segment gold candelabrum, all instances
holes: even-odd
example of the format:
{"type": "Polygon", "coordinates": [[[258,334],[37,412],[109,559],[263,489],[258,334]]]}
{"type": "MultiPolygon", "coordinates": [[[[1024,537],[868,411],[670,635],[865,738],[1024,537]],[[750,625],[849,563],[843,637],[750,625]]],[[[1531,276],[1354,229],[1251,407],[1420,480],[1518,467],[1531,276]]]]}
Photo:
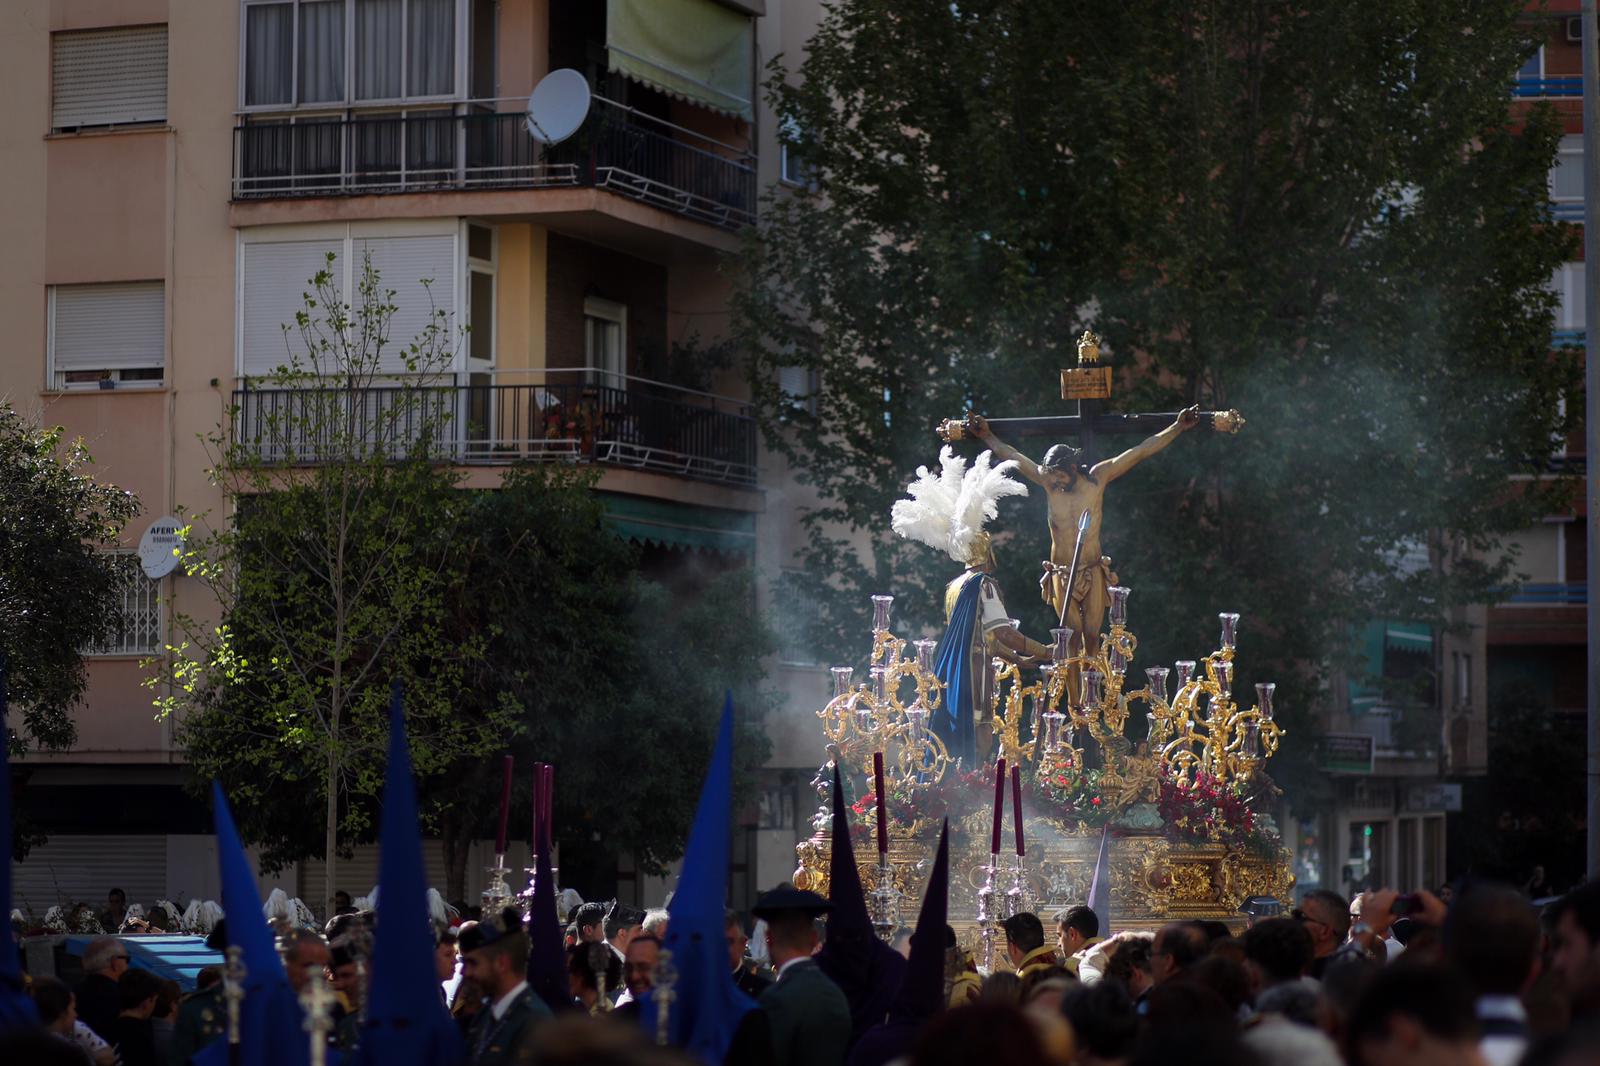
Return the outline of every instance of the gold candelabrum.
{"type": "MultiPolygon", "coordinates": [[[[886,784],[890,792],[901,786],[937,784],[952,763],[947,748],[930,727],[930,720],[943,704],[942,685],[935,672],[933,658],[937,640],[908,641],[894,636],[888,627],[893,596],[874,595],[873,644],[867,683],[853,683],[853,667],[833,666],[834,695],[819,713],[831,760],[843,768],[871,774],[874,752],[884,752],[886,784]],[[907,655],[908,642],[914,653],[907,655]]],[[[821,825],[828,823],[828,805],[825,801],[818,815],[821,825]]]]}
{"type": "Polygon", "coordinates": [[[1085,766],[1084,740],[1092,739],[1102,752],[1100,787],[1117,808],[1142,799],[1150,800],[1164,770],[1186,786],[1202,773],[1221,783],[1249,779],[1264,760],[1276,753],[1284,730],[1274,721],[1273,682],[1256,684],[1257,706],[1244,710],[1235,698],[1233,683],[1238,613],[1221,613],[1220,647],[1201,661],[1178,661],[1176,693],[1169,696],[1169,670],[1162,665],[1146,668],[1146,687],[1130,690],[1127,676],[1139,643],[1127,626],[1128,587],[1108,587],[1108,632],[1092,643],[1067,628],[1053,629],[1052,661],[1040,666],[1038,679],[1028,683],[1022,667],[996,658],[990,709],[997,756],[1022,765],[1036,764],[1042,769],[1085,766]],[[1146,704],[1147,737],[1137,750],[1125,734],[1132,703],[1146,704]]]}

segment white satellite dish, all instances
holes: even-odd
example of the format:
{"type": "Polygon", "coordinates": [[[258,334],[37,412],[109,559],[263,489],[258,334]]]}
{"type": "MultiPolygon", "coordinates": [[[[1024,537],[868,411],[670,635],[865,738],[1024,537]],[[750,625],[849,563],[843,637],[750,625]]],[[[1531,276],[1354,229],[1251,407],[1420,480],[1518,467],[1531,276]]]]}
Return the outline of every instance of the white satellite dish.
{"type": "Polygon", "coordinates": [[[181,532],[185,525],[172,516],[165,516],[153,522],[141,539],[138,552],[142,568],[149,579],[159,579],[174,571],[181,560],[185,546],[181,532]]]}
{"type": "Polygon", "coordinates": [[[537,85],[527,101],[526,127],[532,139],[546,146],[554,145],[572,136],[585,121],[591,102],[591,94],[586,78],[576,69],[564,68],[550,72],[537,85]]]}

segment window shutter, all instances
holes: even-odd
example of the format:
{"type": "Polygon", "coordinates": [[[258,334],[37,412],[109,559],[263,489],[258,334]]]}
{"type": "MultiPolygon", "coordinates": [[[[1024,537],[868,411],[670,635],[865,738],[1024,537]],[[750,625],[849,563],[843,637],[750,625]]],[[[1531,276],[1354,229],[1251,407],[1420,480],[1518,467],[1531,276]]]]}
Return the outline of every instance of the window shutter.
{"type": "MultiPolygon", "coordinates": [[[[282,326],[290,326],[289,342],[297,352],[302,348],[294,325],[296,314],[305,309],[304,294],[311,290],[310,279],[327,266],[327,254],[341,255],[344,246],[340,240],[251,243],[244,246],[242,287],[241,374],[250,378],[267,375],[289,362],[282,326]]],[[[341,264],[333,264],[336,289],[342,289],[341,264]]]]}
{"type": "Polygon", "coordinates": [[[53,95],[52,128],[60,129],[117,124],[166,121],[167,113],[167,82],[168,46],[166,25],[53,34],[53,95]]]}
{"type": "Polygon", "coordinates": [[[135,283],[53,286],[53,368],[55,372],[164,367],[164,286],[162,282],[139,282],[135,283]]]}
{"type": "Polygon", "coordinates": [[[49,907],[87,900],[98,911],[105,906],[107,889],[113,886],[123,888],[128,902],[149,907],[156,899],[171,895],[167,880],[167,837],[163,835],[73,835],[52,833],[47,842],[30,849],[27,859],[12,866],[14,905],[41,920],[49,907]]]}
{"type": "MultiPolygon", "coordinates": [[[[449,317],[441,322],[443,332],[436,337],[433,344],[448,351],[454,350],[458,329],[455,317],[456,258],[455,235],[365,238],[353,241],[352,277],[359,283],[365,255],[370,253],[372,265],[379,276],[378,289],[394,291],[393,303],[397,309],[388,323],[381,364],[384,370],[393,373],[404,371],[404,353],[442,309],[449,317]],[[432,283],[425,287],[421,280],[427,279],[432,283]]],[[[451,370],[452,366],[429,366],[429,370],[451,370]]]]}

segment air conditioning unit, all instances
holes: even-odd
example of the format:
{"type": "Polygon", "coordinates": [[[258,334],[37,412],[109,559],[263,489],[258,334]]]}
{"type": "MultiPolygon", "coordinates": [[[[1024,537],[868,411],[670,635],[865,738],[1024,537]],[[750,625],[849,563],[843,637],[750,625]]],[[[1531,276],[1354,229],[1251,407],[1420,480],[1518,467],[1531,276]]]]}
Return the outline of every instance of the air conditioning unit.
{"type": "Polygon", "coordinates": [[[1571,16],[1564,19],[1564,32],[1565,40],[1570,43],[1580,43],[1582,39],[1582,16],[1571,16]]]}

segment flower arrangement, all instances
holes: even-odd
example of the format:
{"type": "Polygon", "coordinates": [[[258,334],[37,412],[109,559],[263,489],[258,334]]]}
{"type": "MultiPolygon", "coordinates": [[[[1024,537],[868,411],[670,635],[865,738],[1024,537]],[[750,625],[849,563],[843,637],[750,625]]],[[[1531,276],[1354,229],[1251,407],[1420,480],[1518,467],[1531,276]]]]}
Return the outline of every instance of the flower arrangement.
{"type": "Polygon", "coordinates": [[[1267,824],[1261,822],[1248,804],[1242,783],[1238,782],[1221,783],[1207,774],[1197,774],[1192,783],[1182,784],[1172,775],[1163,775],[1158,806],[1170,840],[1180,843],[1218,843],[1247,848],[1268,854],[1276,850],[1277,842],[1267,824]]]}
{"type": "MultiPolygon", "coordinates": [[[[903,782],[890,787],[886,799],[886,807],[892,826],[916,828],[919,838],[936,836],[942,820],[949,817],[953,839],[965,831],[961,821],[976,810],[987,809],[992,800],[992,780],[979,772],[969,772],[953,765],[936,784],[912,786],[903,782]]],[[[877,797],[874,791],[869,790],[848,807],[852,841],[858,847],[875,848],[876,812],[877,797]]]]}
{"type": "Polygon", "coordinates": [[[1102,771],[1078,765],[1070,756],[1062,761],[1049,766],[1041,765],[1034,774],[1030,807],[1060,821],[1076,822],[1096,828],[1105,824],[1114,814],[1113,805],[1101,789],[1102,771]]]}

